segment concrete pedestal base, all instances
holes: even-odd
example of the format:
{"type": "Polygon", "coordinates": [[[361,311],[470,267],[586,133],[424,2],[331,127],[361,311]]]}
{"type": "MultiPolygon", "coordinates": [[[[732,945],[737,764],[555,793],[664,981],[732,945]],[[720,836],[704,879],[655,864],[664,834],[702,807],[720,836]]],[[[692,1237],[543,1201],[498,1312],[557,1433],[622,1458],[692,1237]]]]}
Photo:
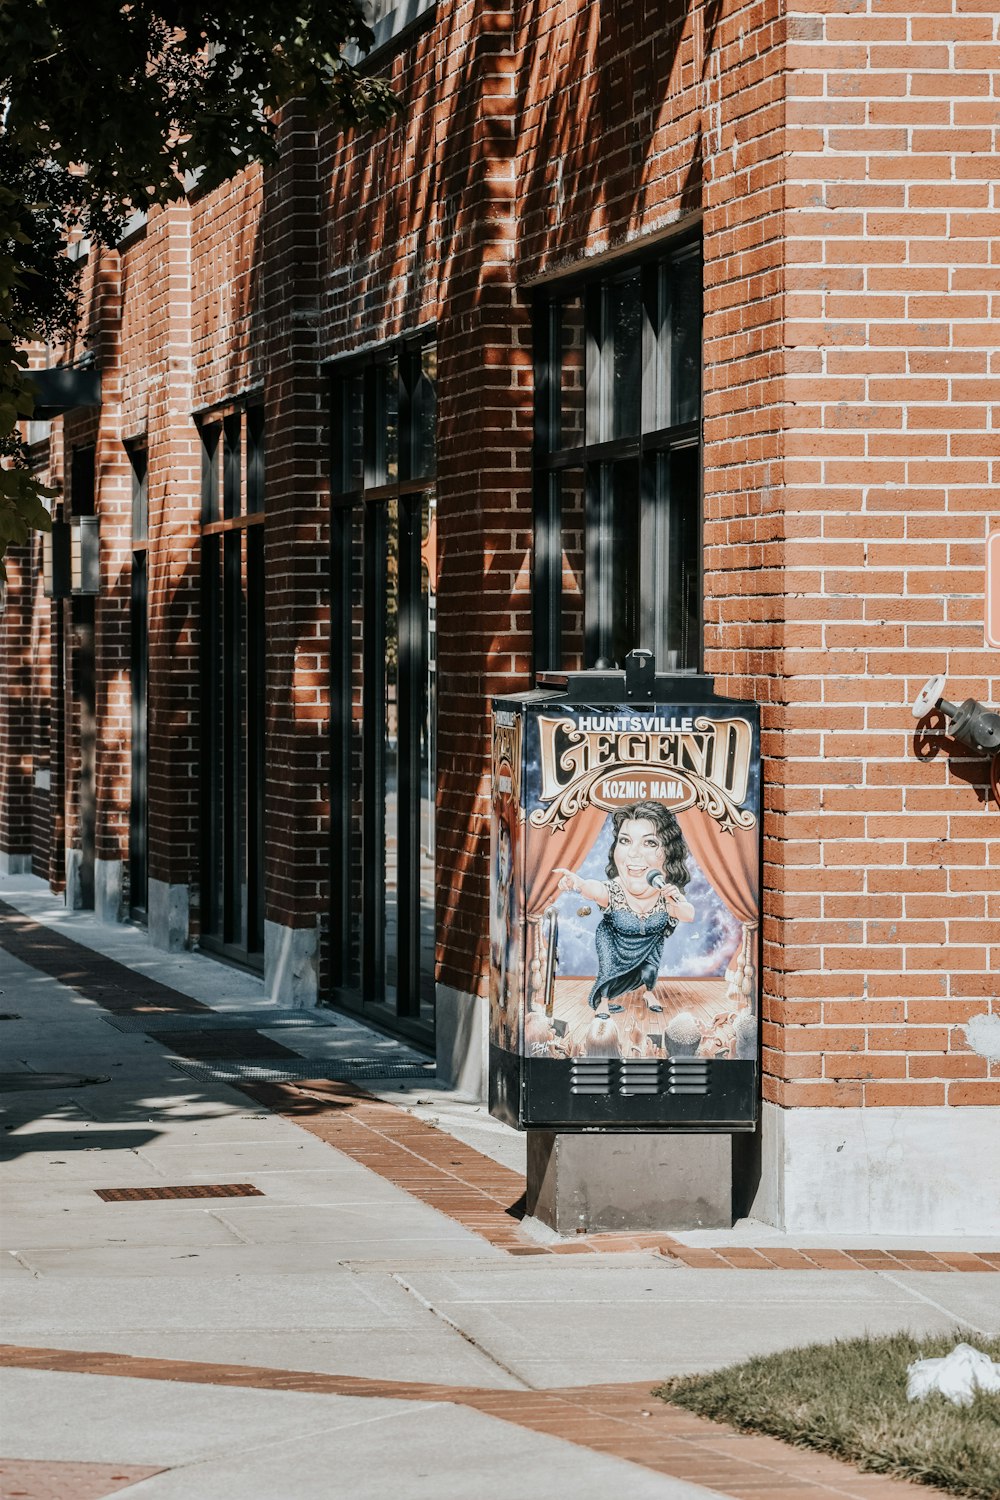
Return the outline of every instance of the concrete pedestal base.
{"type": "Polygon", "coordinates": [[[105,860],[98,858],[95,862],[95,909],[98,920],[110,924],[117,924],[125,920],[126,913],[123,901],[123,862],[119,860],[105,860]]]}
{"type": "Polygon", "coordinates": [[[438,983],[436,987],[435,1039],[438,1080],[472,1098],[485,1101],[487,1094],[488,1064],[488,1005],[484,997],[471,995],[438,983]]]}
{"type": "Polygon", "coordinates": [[[291,1008],[315,1008],[318,1000],[318,932],[316,926],[291,928],[271,921],[264,922],[265,992],[278,1005],[291,1008]]]}
{"type": "Polygon", "coordinates": [[[64,855],[65,887],[65,902],[67,909],[73,911],[90,909],[91,905],[89,894],[85,889],[83,855],[79,849],[67,848],[64,855]]]}
{"type": "Polygon", "coordinates": [[[189,887],[185,884],[171,884],[150,878],[148,884],[148,934],[150,942],[156,947],[172,952],[182,951],[187,947],[189,932],[189,887]]]}
{"type": "MultiPolygon", "coordinates": [[[[1000,1230],[1000,1106],[947,1107],[813,1108],[782,1109],[765,1101],[762,1116],[762,1171],[751,1211],[754,1217],[794,1234],[921,1235],[997,1235],[1000,1230]]],[[[968,1040],[973,1047],[981,1034],[974,1029],[968,1040]]]]}
{"type": "Polygon", "coordinates": [[[13,853],[6,851],[0,851],[0,875],[9,876],[28,874],[32,873],[32,856],[31,852],[13,853]]]}
{"type": "Polygon", "coordinates": [[[664,1231],[699,1228],[732,1227],[732,1138],[727,1134],[559,1133],[535,1130],[527,1132],[527,1212],[562,1235],[606,1231],[664,1231]]]}

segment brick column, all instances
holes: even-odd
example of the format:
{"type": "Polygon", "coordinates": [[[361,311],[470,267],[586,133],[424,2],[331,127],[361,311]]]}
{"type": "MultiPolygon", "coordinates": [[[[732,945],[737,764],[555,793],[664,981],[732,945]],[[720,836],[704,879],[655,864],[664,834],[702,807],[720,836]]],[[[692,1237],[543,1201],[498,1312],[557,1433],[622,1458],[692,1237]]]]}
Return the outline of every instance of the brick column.
{"type": "Polygon", "coordinates": [[[983,543],[997,516],[995,191],[994,116],[988,100],[997,22],[984,11],[953,12],[943,1],[908,14],[807,3],[789,23],[786,316],[787,508],[797,525],[787,544],[788,596],[782,691],[790,718],[784,737],[789,766],[782,860],[795,877],[781,929],[796,1016],[786,1015],[782,1041],[788,1064],[772,1096],[779,1106],[786,1222],[892,1230],[920,1223],[925,1232],[1000,1230],[1000,1166],[982,1143],[1000,1130],[1000,1066],[976,1017],[998,1016],[1000,814],[989,792],[989,761],[934,733],[915,740],[910,705],[926,678],[944,671],[949,699],[1000,697],[997,656],[983,649],[983,543]]]}
{"type": "MultiPolygon", "coordinates": [[[[763,1088],[766,1114],[796,1061],[783,1051],[784,1026],[801,1018],[802,998],[796,987],[797,954],[786,946],[783,921],[795,898],[788,893],[787,849],[782,840],[789,804],[796,798],[795,773],[787,758],[804,740],[786,735],[807,725],[790,717],[781,684],[783,648],[788,638],[786,595],[798,582],[787,574],[788,538],[797,535],[798,518],[787,513],[784,491],[784,213],[785,87],[784,24],[776,0],[734,0],[722,10],[698,10],[695,31],[695,69],[700,106],[704,252],[704,512],[705,671],[714,675],[718,692],[762,704],[764,878],[761,905],[763,1088]]],[[[762,1167],[753,1142],[734,1140],[734,1202],[738,1212],[748,1210],[758,1175],[770,1183],[776,1170],[768,1138],[762,1167]]],[[[763,1212],[781,1214],[770,1201],[763,1212]]]]}
{"type": "Polygon", "coordinates": [[[319,993],[320,932],[329,904],[328,800],[329,794],[329,612],[326,562],[329,544],[329,506],[326,396],[319,365],[319,283],[320,203],[315,133],[292,106],[281,125],[281,162],[266,178],[261,233],[266,252],[262,291],[266,422],[265,537],[267,688],[266,774],[265,981],[270,993],[285,1003],[315,1004],[319,993]]]}
{"type": "Polygon", "coordinates": [[[987,50],[993,19],[945,10],[909,16],[807,4],[780,25],[751,6],[722,18],[707,110],[706,538],[711,562],[709,663],[728,685],[757,692],[765,700],[764,1157],[757,1211],[790,1228],[874,1232],[996,1230],[1000,1180],[977,1146],[1000,1117],[1000,1078],[988,1054],[1000,945],[994,868],[1000,832],[984,760],[932,736],[916,741],[909,706],[926,677],[946,670],[950,697],[997,699],[997,673],[982,641],[983,543],[995,509],[988,486],[995,477],[990,260],[987,50]]]}
{"type": "Polygon", "coordinates": [[[96,604],[96,674],[97,704],[95,910],[100,920],[121,922],[128,914],[127,860],[129,843],[131,703],[130,670],[130,597],[131,483],[129,459],[122,441],[122,378],[120,348],[121,304],[121,269],[118,253],[107,251],[98,253],[91,283],[91,325],[102,382],[102,401],[96,451],[96,492],[101,542],[101,591],[96,604]]]}
{"type": "Polygon", "coordinates": [[[444,269],[438,337],[438,526],[439,530],[438,653],[438,819],[437,852],[439,935],[437,1018],[439,1068],[475,1088],[481,1059],[469,1040],[485,1030],[489,863],[489,714],[492,695],[528,684],[531,643],[530,332],[526,306],[518,301],[514,283],[514,218],[515,77],[508,4],[487,2],[461,8],[472,35],[467,49],[450,52],[445,65],[449,111],[442,166],[445,215],[441,248],[444,269]]]}
{"type": "Polygon", "coordinates": [[[152,346],[148,373],[149,507],[149,932],[153,943],[172,950],[184,947],[197,920],[199,793],[198,756],[198,665],[200,458],[197,432],[192,421],[191,342],[190,209],[177,204],[149,216],[146,253],[155,257],[156,273],[150,277],[146,317],[162,335],[152,346]]]}

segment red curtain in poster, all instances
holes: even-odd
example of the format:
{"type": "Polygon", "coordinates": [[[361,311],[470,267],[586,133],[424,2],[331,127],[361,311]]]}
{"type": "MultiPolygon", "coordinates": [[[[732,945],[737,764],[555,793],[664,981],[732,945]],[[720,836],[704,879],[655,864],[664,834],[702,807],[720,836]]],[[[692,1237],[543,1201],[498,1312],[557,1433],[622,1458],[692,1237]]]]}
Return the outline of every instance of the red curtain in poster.
{"type": "Polygon", "coordinates": [[[563,829],[552,831],[527,825],[525,884],[526,918],[532,933],[529,970],[530,1004],[543,1004],[551,1016],[553,1006],[552,965],[546,961],[551,955],[542,919],[544,914],[558,897],[559,868],[576,871],[585,860],[600,832],[607,814],[605,810],[590,805],[571,817],[563,829]]]}
{"type": "Polygon", "coordinates": [[[678,813],[678,820],[689,848],[709,882],[731,912],[744,922],[756,923],[758,919],[759,861],[757,829],[736,829],[732,832],[724,832],[717,821],[699,808],[691,808],[678,813]]]}
{"type": "Polygon", "coordinates": [[[529,917],[542,915],[558,896],[559,868],[576,871],[590,852],[608,815],[606,810],[590,805],[571,817],[562,830],[554,832],[527,824],[526,872],[526,912],[529,917]]]}
{"type": "Polygon", "coordinates": [[[678,820],[690,851],[713,888],[728,908],[743,923],[743,938],[740,951],[730,966],[730,997],[739,1004],[749,1005],[755,988],[756,955],[754,937],[759,921],[759,856],[757,827],[725,832],[717,821],[700,809],[692,808],[678,813],[678,820]]]}

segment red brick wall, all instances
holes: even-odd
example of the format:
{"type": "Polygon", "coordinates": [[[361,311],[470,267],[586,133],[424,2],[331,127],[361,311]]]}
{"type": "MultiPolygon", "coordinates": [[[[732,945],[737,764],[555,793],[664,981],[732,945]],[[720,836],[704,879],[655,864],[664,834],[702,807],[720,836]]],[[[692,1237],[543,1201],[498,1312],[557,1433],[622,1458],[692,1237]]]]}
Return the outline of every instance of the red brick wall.
{"type": "Polygon", "coordinates": [[[292,927],[312,927],[326,918],[329,902],[329,582],[329,480],[326,390],[319,366],[323,355],[319,313],[320,290],[321,196],[315,133],[293,109],[282,123],[282,159],[266,181],[259,235],[267,253],[257,272],[264,315],[259,352],[265,373],[266,449],[266,611],[268,656],[266,762],[270,770],[265,827],[268,919],[292,927]]]}
{"type": "Polygon", "coordinates": [[[262,293],[263,260],[268,251],[261,238],[262,170],[252,169],[192,203],[190,230],[191,240],[190,282],[183,295],[190,298],[192,382],[190,411],[199,411],[260,386],[263,380],[263,349],[261,337],[265,303],[262,293]]]}
{"type": "MultiPolygon", "coordinates": [[[[985,1061],[966,1049],[961,1024],[996,1002],[1000,953],[997,822],[983,760],[915,745],[908,705],[926,676],[947,669],[951,695],[999,698],[995,656],[982,651],[982,542],[996,511],[995,323],[994,122],[988,76],[996,21],[985,0],[893,0],[859,9],[853,0],[810,0],[787,17],[774,0],[510,4],[508,0],[445,2],[386,63],[405,113],[380,131],[314,132],[289,113],[280,167],[246,174],[191,205],[152,215],[147,233],[122,254],[119,344],[105,315],[101,506],[109,594],[102,604],[109,814],[102,848],[123,848],[121,796],[128,737],[121,686],[128,476],[115,444],[146,433],[149,441],[151,612],[151,876],[197,882],[198,438],[192,414],[263,389],[267,412],[268,756],[268,917],[310,926],[327,913],[327,437],[322,363],[435,324],[439,359],[439,978],[463,991],[482,989],[486,916],[487,703],[492,692],[528,683],[530,648],[530,288],[604,254],[625,254],[702,218],[705,254],[705,661],[721,690],[762,700],[766,773],[764,966],[765,1096],[780,1104],[964,1103],[998,1098],[985,1061]]],[[[116,296],[117,258],[108,256],[107,308],[116,296]]]]}
{"type": "Polygon", "coordinates": [[[779,889],[766,936],[770,978],[767,1094],[784,1104],[1000,1104],[997,1067],[969,1050],[961,1027],[972,1015],[1000,1007],[1000,824],[984,758],[932,736],[916,741],[909,706],[927,676],[947,671],[949,697],[1000,698],[997,655],[983,649],[983,540],[997,520],[997,312],[995,108],[987,71],[996,40],[996,8],[976,0],[906,4],[893,0],[876,8],[815,4],[789,19],[785,287],[783,603],[774,620],[771,786],[784,814],[772,827],[772,883],[779,889]]]}

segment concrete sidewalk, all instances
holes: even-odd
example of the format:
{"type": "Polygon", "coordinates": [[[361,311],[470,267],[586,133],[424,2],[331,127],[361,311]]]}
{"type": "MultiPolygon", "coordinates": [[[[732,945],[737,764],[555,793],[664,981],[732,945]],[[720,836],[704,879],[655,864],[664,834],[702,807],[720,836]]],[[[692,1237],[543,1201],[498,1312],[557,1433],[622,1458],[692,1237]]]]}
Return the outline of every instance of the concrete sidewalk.
{"type": "MultiPolygon", "coordinates": [[[[0,1011],[7,1081],[2,1148],[4,1340],[4,1454],[22,1465],[6,1483],[23,1494],[50,1464],[50,1495],[185,1497],[195,1500],[305,1500],[309,1497],[547,1496],[602,1500],[615,1485],[652,1500],[741,1493],[756,1472],[758,1493],[870,1496],[912,1492],[790,1451],[786,1470],[725,1434],[645,1400],[648,1388],[669,1374],[709,1368],[789,1345],[872,1330],[1000,1332],[1000,1277],[956,1272],[696,1270],[658,1254],[517,1255],[368,1165],[191,1065],[120,1006],[121,972],[99,967],[99,954],[218,1012],[258,1012],[235,1032],[211,1031],[199,1057],[256,1035],[279,1049],[255,1043],[261,1068],[301,1056],[418,1070],[409,1077],[358,1082],[445,1131],[516,1181],[523,1141],[420,1073],[422,1057],[338,1015],[305,1028],[273,1026],[260,981],[194,954],[160,955],[133,929],[113,929],[62,911],[41,884],[20,876],[0,881],[0,900],[75,943],[60,980],[0,948],[0,1011]],[[193,1187],[256,1188],[254,1196],[104,1201],[97,1190],[193,1187]],[[34,1087],[39,1074],[69,1074],[69,1087],[34,1087]]],[[[0,946],[25,924],[0,914],[0,946]]],[[[190,1038],[206,1018],[184,1018],[190,1038]]],[[[328,1106],[348,1116],[349,1099],[328,1106]]]]}

